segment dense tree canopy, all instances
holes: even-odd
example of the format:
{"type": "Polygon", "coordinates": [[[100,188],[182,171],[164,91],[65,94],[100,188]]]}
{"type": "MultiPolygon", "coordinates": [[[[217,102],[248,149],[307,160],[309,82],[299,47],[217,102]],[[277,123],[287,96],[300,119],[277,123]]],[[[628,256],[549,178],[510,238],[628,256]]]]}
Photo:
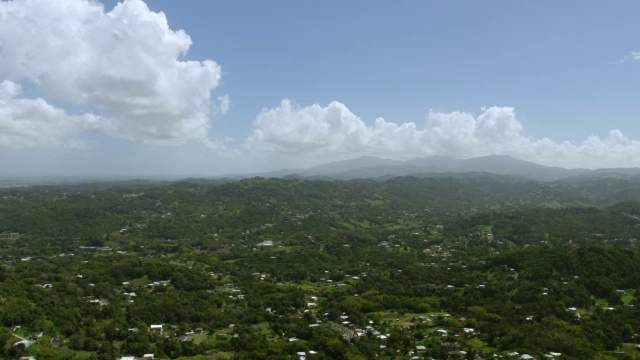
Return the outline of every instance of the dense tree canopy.
{"type": "Polygon", "coordinates": [[[634,178],[602,178],[544,183],[481,176],[454,178],[403,177],[382,181],[331,181],[257,178],[227,183],[194,181],[160,184],[126,184],[5,189],[0,194],[0,341],[4,358],[32,355],[47,359],[85,358],[112,359],[118,356],[154,353],[157,358],[286,359],[303,352],[311,359],[393,359],[414,356],[445,358],[503,355],[515,351],[541,357],[554,351],[569,359],[631,357],[640,329],[640,314],[636,306],[640,279],[638,237],[640,226],[639,180],[634,178]],[[15,345],[24,338],[34,343],[15,345]],[[162,333],[150,327],[162,324],[162,333]]]}

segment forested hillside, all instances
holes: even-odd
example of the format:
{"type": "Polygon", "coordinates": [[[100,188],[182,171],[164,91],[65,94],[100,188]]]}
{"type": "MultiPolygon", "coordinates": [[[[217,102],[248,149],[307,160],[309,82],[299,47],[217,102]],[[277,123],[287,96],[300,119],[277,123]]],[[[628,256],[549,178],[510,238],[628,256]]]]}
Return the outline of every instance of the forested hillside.
{"type": "Polygon", "coordinates": [[[478,175],[451,177],[401,177],[382,181],[364,180],[342,181],[255,178],[234,182],[187,181],[158,184],[135,183],[7,189],[0,192],[0,344],[3,358],[34,356],[40,359],[110,359],[154,353],[156,358],[214,359],[333,359],[482,358],[530,356],[563,359],[634,359],[640,335],[640,310],[637,306],[640,286],[640,179],[632,177],[587,177],[544,183],[506,177],[478,175]]]}

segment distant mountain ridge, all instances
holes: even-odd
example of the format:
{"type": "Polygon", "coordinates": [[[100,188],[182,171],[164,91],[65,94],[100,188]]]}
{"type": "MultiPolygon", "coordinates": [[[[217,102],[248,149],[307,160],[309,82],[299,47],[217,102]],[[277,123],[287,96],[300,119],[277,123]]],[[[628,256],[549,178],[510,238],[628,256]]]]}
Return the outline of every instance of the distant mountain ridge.
{"type": "Polygon", "coordinates": [[[79,184],[101,188],[124,182],[139,185],[153,183],[167,183],[183,181],[211,184],[222,184],[254,177],[292,179],[329,180],[344,180],[367,179],[371,181],[382,181],[393,178],[407,176],[438,178],[448,177],[461,178],[491,178],[504,182],[538,181],[547,182],[562,180],[581,182],[596,178],[615,178],[626,179],[640,177],[640,168],[636,167],[627,168],[573,169],[546,166],[502,155],[491,155],[482,157],[466,159],[457,159],[447,156],[435,156],[411,159],[405,161],[366,156],[353,159],[331,162],[304,169],[284,169],[268,172],[244,174],[231,174],[214,176],[202,175],[184,175],[129,177],[125,176],[99,177],[0,177],[0,190],[5,189],[36,186],[73,187],[79,184]]]}
{"type": "Polygon", "coordinates": [[[539,181],[554,181],[571,177],[584,175],[617,174],[628,176],[640,175],[640,168],[619,168],[590,170],[586,169],[570,169],[546,166],[504,155],[491,155],[482,157],[466,159],[457,159],[446,156],[436,156],[412,159],[405,161],[386,159],[369,156],[365,156],[354,159],[332,162],[305,169],[288,169],[253,175],[267,177],[298,177],[321,178],[344,180],[367,178],[384,178],[413,175],[422,175],[449,173],[453,174],[470,173],[484,173],[500,175],[509,175],[539,181]]]}

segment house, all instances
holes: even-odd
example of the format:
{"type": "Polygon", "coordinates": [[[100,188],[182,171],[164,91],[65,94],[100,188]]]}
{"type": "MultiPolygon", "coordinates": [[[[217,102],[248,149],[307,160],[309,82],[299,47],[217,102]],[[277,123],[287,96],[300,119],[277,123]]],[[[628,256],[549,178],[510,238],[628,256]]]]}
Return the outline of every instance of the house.
{"type": "Polygon", "coordinates": [[[155,325],[151,325],[150,327],[150,331],[156,335],[162,335],[163,331],[163,325],[157,324],[155,325]]]}
{"type": "Polygon", "coordinates": [[[154,354],[144,354],[143,357],[143,359],[154,359],[154,354]]]}
{"type": "Polygon", "coordinates": [[[25,339],[22,340],[17,342],[13,344],[14,347],[19,345],[21,344],[26,348],[32,345],[35,342],[25,339]]]}
{"type": "Polygon", "coordinates": [[[441,329],[440,329],[436,331],[438,335],[442,336],[446,336],[447,334],[447,330],[441,329]]]}
{"type": "Polygon", "coordinates": [[[426,351],[426,347],[422,345],[417,345],[416,348],[417,351],[426,351]]]}
{"type": "Polygon", "coordinates": [[[266,240],[256,245],[259,246],[257,247],[269,249],[273,248],[274,242],[270,240],[266,240]]]}

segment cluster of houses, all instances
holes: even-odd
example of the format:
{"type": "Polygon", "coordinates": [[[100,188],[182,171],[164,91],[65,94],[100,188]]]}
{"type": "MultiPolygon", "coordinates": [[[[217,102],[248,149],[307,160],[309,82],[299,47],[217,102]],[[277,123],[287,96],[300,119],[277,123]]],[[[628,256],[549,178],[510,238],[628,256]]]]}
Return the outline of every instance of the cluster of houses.
{"type": "Polygon", "coordinates": [[[162,281],[157,281],[149,283],[145,285],[146,288],[151,289],[158,287],[164,286],[164,287],[168,286],[171,282],[171,280],[160,280],[162,281]]]}
{"type": "Polygon", "coordinates": [[[5,233],[0,233],[0,240],[12,240],[18,237],[19,235],[18,233],[8,232],[3,232],[5,233]]]}
{"type": "Polygon", "coordinates": [[[306,360],[308,356],[310,356],[317,355],[317,351],[311,350],[310,350],[307,352],[304,351],[298,352],[295,354],[297,355],[299,360],[306,360]]]}
{"type": "Polygon", "coordinates": [[[126,356],[120,357],[120,360],[151,360],[155,358],[154,355],[155,354],[145,354],[141,357],[130,356],[126,356]]]}

